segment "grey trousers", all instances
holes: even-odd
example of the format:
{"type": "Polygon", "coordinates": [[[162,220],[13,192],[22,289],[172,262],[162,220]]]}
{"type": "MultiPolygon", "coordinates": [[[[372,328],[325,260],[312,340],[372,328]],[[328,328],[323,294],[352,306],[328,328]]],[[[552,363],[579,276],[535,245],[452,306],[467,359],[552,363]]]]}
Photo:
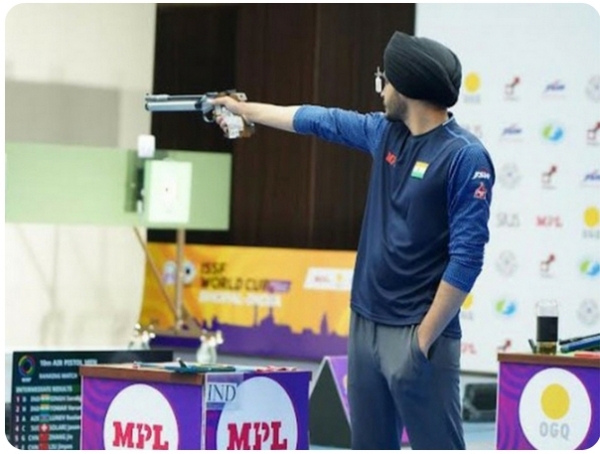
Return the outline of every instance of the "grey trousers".
{"type": "Polygon", "coordinates": [[[417,325],[399,327],[376,324],[352,312],[349,341],[348,362],[348,393],[350,409],[352,449],[399,449],[402,430],[406,427],[411,449],[465,449],[462,425],[459,380],[460,356],[460,340],[440,336],[433,344],[426,358],[419,348],[416,335],[417,325]]]}

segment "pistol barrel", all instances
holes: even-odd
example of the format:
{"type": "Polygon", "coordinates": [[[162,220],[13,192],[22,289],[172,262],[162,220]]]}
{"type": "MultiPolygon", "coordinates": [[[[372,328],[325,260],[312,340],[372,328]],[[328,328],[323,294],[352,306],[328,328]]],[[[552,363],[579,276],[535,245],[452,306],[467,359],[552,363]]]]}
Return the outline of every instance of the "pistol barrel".
{"type": "Polygon", "coordinates": [[[197,100],[169,100],[167,101],[147,101],[145,105],[147,110],[153,112],[166,112],[189,111],[198,111],[202,110],[202,102],[197,100]]]}

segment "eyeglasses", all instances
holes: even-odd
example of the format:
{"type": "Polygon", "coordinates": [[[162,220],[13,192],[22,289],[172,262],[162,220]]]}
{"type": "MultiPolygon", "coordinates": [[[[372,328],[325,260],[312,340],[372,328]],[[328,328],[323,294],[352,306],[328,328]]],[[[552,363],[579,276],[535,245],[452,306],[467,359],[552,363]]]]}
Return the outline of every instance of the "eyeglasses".
{"type": "Polygon", "coordinates": [[[376,93],[381,93],[383,90],[388,81],[386,77],[385,76],[384,72],[381,71],[379,66],[378,66],[376,71],[374,75],[375,75],[375,89],[376,93]]]}

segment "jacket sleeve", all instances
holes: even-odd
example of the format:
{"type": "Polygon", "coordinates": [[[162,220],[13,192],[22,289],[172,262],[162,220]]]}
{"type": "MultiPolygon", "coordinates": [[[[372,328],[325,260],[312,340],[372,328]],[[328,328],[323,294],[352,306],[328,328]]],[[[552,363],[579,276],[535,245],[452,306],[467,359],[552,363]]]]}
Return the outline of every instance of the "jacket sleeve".
{"type": "Polygon", "coordinates": [[[295,114],[293,124],[294,130],[300,134],[312,134],[326,141],[346,146],[371,153],[375,150],[383,135],[383,131],[388,122],[382,112],[377,113],[361,114],[357,112],[340,109],[306,105],[301,107],[295,114]]]}
{"type": "Polygon", "coordinates": [[[450,260],[442,279],[466,293],[470,291],[482,269],[485,245],[489,240],[489,229],[488,225],[495,174],[493,164],[489,155],[481,144],[471,144],[462,149],[456,156],[449,170],[448,195],[448,206],[450,237],[449,242],[449,252],[450,260]]]}

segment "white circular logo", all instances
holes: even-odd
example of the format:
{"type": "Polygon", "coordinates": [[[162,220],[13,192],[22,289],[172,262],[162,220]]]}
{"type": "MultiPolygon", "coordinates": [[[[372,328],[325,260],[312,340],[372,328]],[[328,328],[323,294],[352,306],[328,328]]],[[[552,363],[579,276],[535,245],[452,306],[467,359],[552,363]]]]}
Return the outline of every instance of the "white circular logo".
{"type": "Polygon", "coordinates": [[[128,387],[119,392],[112,401],[107,412],[104,424],[103,436],[105,449],[142,449],[151,450],[178,449],[178,429],[176,417],[170,404],[163,394],[151,386],[141,384],[137,384],[128,387]]]}
{"type": "MultiPolygon", "coordinates": [[[[162,280],[164,285],[171,285],[175,284],[177,276],[178,268],[176,262],[170,260],[165,262],[163,266],[162,280]]],[[[189,260],[185,260],[183,267],[183,275],[182,280],[185,285],[189,285],[193,283],[197,273],[195,265],[189,260]]]]}
{"type": "Polygon", "coordinates": [[[518,166],[514,163],[506,163],[499,169],[498,178],[499,182],[505,187],[509,189],[515,188],[519,183],[521,179],[521,175],[518,166]]]}
{"type": "Polygon", "coordinates": [[[591,405],[589,396],[583,384],[574,374],[563,369],[555,368],[549,368],[538,373],[531,378],[524,388],[519,404],[519,420],[525,436],[535,449],[547,449],[570,450],[576,449],[584,439],[588,432],[591,419],[591,405]]]}
{"type": "Polygon", "coordinates": [[[590,99],[597,102],[600,101],[600,76],[593,76],[588,82],[586,89],[587,94],[590,99]]]}
{"type": "Polygon", "coordinates": [[[236,398],[234,402],[227,402],[224,406],[219,421],[217,431],[217,444],[216,449],[221,450],[241,449],[246,450],[276,450],[287,449],[295,450],[297,446],[297,421],[293,403],[284,388],[275,381],[267,377],[254,377],[241,383],[237,388],[236,398]]]}
{"type": "Polygon", "coordinates": [[[580,304],[577,311],[577,315],[580,321],[586,325],[590,326],[595,324],[600,318],[600,310],[597,303],[594,299],[584,299],[580,304]]]}
{"type": "Polygon", "coordinates": [[[510,251],[503,251],[499,256],[496,262],[496,266],[499,273],[505,276],[512,276],[515,272],[517,268],[517,260],[515,254],[510,251]]]}

